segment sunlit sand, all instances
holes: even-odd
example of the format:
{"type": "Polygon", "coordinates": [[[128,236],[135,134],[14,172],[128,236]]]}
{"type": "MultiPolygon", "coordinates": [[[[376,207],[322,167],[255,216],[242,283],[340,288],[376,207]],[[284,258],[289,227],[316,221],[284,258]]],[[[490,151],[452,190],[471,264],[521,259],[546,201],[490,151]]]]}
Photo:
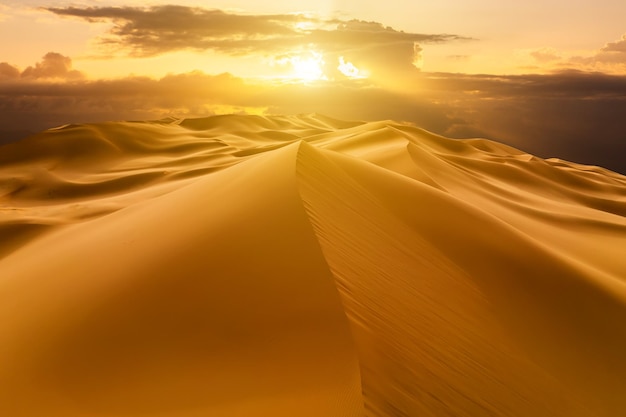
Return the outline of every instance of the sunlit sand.
{"type": "Polygon", "coordinates": [[[401,416],[620,416],[626,408],[626,177],[604,169],[553,159],[541,159],[504,145],[483,139],[451,140],[409,125],[388,121],[363,123],[318,116],[234,116],[62,126],[0,148],[0,415],[10,417],[401,416]]]}

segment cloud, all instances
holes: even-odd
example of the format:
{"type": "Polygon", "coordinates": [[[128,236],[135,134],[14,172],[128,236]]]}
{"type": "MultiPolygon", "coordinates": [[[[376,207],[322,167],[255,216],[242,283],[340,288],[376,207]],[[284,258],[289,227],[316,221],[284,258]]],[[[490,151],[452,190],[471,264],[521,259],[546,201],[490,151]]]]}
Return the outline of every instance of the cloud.
{"type": "Polygon", "coordinates": [[[312,50],[324,54],[329,65],[326,69],[326,75],[330,78],[342,76],[336,69],[340,55],[359,68],[366,67],[369,73],[380,79],[401,74],[407,74],[416,70],[414,63],[420,60],[421,43],[438,43],[466,39],[458,35],[442,34],[423,34],[400,31],[376,22],[353,20],[325,19],[310,15],[296,14],[253,15],[229,13],[219,10],[170,5],[143,8],[129,7],[50,8],[46,9],[57,15],[78,18],[93,22],[107,21],[113,24],[109,32],[100,39],[100,45],[110,53],[122,52],[133,57],[148,57],[181,50],[212,51],[230,55],[259,54],[279,57],[288,54],[306,53],[312,50]]]}
{"type": "Polygon", "coordinates": [[[606,71],[604,72],[623,73],[626,71],[626,35],[623,35],[621,39],[614,42],[610,42],[590,56],[575,56],[569,59],[569,63],[579,68],[606,71]]]}
{"type": "Polygon", "coordinates": [[[42,61],[32,66],[27,67],[21,74],[21,78],[31,78],[35,79],[48,78],[73,79],[79,79],[84,76],[81,72],[72,69],[72,61],[70,58],[54,52],[49,52],[43,57],[42,61]]]}
{"type": "Polygon", "coordinates": [[[626,76],[570,71],[544,75],[499,76],[446,74],[427,74],[431,79],[427,84],[429,91],[425,93],[449,104],[448,115],[456,117],[457,122],[442,134],[456,137],[479,136],[501,141],[542,157],[557,157],[582,163],[600,165],[626,174],[626,163],[623,157],[626,152],[626,127],[623,122],[623,116],[626,112],[626,76]]]}
{"type": "Polygon", "coordinates": [[[574,70],[566,70],[551,74],[505,75],[482,75],[434,73],[428,74],[430,88],[440,92],[459,92],[465,94],[472,93],[471,96],[482,100],[534,98],[544,98],[591,99],[601,97],[626,97],[626,76],[585,72],[574,70]]]}
{"type": "Polygon", "coordinates": [[[0,143],[23,137],[15,132],[35,132],[59,125],[71,123],[102,122],[112,120],[138,120],[155,119],[174,114],[180,117],[205,116],[213,114],[215,108],[227,106],[231,109],[241,108],[245,98],[254,93],[254,86],[245,86],[243,80],[228,74],[208,75],[197,71],[184,74],[172,74],[159,79],[131,76],[119,79],[105,80],[70,79],[26,77],[0,78],[0,143]]]}
{"type": "Polygon", "coordinates": [[[552,48],[542,48],[531,52],[530,55],[538,62],[544,64],[549,62],[553,62],[562,59],[559,53],[556,49],[552,48]]]}
{"type": "Polygon", "coordinates": [[[333,64],[342,56],[358,68],[362,68],[369,72],[379,83],[388,82],[395,78],[410,75],[418,69],[422,50],[421,43],[439,43],[462,39],[461,37],[454,35],[441,35],[408,33],[384,26],[380,23],[355,20],[340,22],[333,30],[315,30],[310,32],[307,37],[308,43],[323,50],[333,64]]]}
{"type": "Polygon", "coordinates": [[[542,69],[552,69],[554,70],[573,69],[585,71],[597,71],[615,74],[624,74],[626,71],[626,35],[623,35],[619,40],[607,43],[603,47],[584,55],[574,55],[565,51],[560,51],[553,48],[543,48],[528,52],[531,58],[536,62],[542,65],[542,69]]]}
{"type": "Polygon", "coordinates": [[[18,67],[5,62],[0,63],[0,80],[14,80],[19,78],[35,80],[40,79],[79,80],[85,77],[80,71],[72,69],[72,59],[55,52],[49,52],[42,58],[41,62],[36,63],[34,66],[29,66],[21,72],[18,67]]]}
{"type": "Polygon", "coordinates": [[[128,7],[48,8],[49,11],[58,15],[82,18],[90,22],[113,21],[113,26],[107,38],[102,39],[103,44],[121,47],[136,56],[151,56],[182,49],[215,50],[234,54],[253,51],[255,47],[262,47],[277,39],[283,40],[301,36],[294,28],[294,24],[307,19],[296,15],[268,15],[262,16],[230,14],[222,11],[171,5],[146,8],[128,7]]]}
{"type": "Polygon", "coordinates": [[[5,79],[14,79],[19,78],[20,74],[20,72],[18,68],[11,65],[5,62],[1,62],[3,63],[0,63],[0,80],[5,79]]]}
{"type": "Polygon", "coordinates": [[[390,27],[385,27],[381,23],[356,20],[339,22],[335,28],[331,30],[317,30],[311,31],[307,39],[314,43],[323,45],[327,48],[333,50],[342,50],[342,48],[357,48],[361,45],[371,46],[390,45],[401,43],[414,43],[427,42],[432,43],[445,42],[462,39],[467,39],[456,35],[440,34],[425,34],[409,33],[396,30],[390,27]]]}
{"type": "Polygon", "coordinates": [[[626,54],[626,35],[622,35],[621,39],[617,41],[608,43],[600,50],[603,52],[616,52],[626,54]]]}
{"type": "Polygon", "coordinates": [[[622,73],[626,68],[626,35],[623,35],[621,39],[617,41],[608,43],[602,48],[592,57],[586,61],[593,64],[606,64],[618,66],[622,73]]]}
{"type": "Polygon", "coordinates": [[[13,76],[0,78],[0,142],[19,138],[26,128],[36,131],[68,123],[158,119],[166,116],[183,117],[199,117],[221,112],[248,111],[288,114],[317,112],[344,119],[376,120],[391,119],[412,122],[430,131],[452,137],[484,137],[506,143],[542,157],[554,157],[604,166],[626,174],[626,127],[622,121],[626,110],[626,76],[568,71],[545,75],[527,75],[507,76],[436,73],[417,73],[406,83],[403,91],[390,89],[367,80],[349,80],[321,82],[310,85],[253,83],[229,74],[209,75],[198,71],[182,74],[174,74],[158,79],[139,77],[103,80],[15,77],[15,67],[0,64],[0,73],[9,72],[13,76]]]}
{"type": "Polygon", "coordinates": [[[384,26],[380,23],[355,20],[344,21],[333,19],[324,19],[302,14],[249,15],[229,13],[219,10],[170,5],[144,8],[131,7],[47,8],[50,12],[63,16],[77,17],[91,22],[110,21],[114,23],[108,37],[102,40],[105,44],[118,46],[137,56],[152,56],[182,49],[213,50],[230,54],[252,53],[260,51],[280,52],[287,48],[313,44],[323,49],[357,48],[361,45],[369,46],[405,42],[443,42],[462,38],[455,35],[438,34],[434,35],[407,33],[384,26]]]}

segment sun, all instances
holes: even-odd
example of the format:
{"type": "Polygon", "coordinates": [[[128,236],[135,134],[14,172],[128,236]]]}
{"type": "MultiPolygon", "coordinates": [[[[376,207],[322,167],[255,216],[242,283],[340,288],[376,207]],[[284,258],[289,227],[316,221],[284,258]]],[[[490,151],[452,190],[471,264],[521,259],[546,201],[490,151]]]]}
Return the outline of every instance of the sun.
{"type": "Polygon", "coordinates": [[[348,61],[342,56],[335,58],[331,58],[328,64],[322,52],[311,49],[304,49],[306,50],[295,51],[273,58],[270,64],[282,73],[278,78],[289,83],[302,83],[306,84],[318,81],[328,81],[330,77],[335,77],[351,79],[363,79],[369,77],[369,72],[356,67],[352,62],[348,61]],[[337,59],[336,68],[332,69],[332,62],[337,59]],[[331,75],[327,74],[326,70],[330,70],[331,75]]]}
{"type": "Polygon", "coordinates": [[[299,55],[289,57],[289,63],[292,70],[291,77],[305,82],[310,82],[325,79],[324,66],[325,62],[321,53],[314,51],[309,51],[299,55]]]}

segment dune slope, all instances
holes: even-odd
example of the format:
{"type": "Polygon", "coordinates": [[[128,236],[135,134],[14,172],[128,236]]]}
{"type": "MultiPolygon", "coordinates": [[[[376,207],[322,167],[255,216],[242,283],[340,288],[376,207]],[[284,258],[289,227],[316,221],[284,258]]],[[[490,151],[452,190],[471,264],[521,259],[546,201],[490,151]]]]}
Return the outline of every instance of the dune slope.
{"type": "Polygon", "coordinates": [[[450,140],[406,124],[348,122],[315,116],[220,116],[202,119],[64,126],[0,148],[0,414],[15,416],[253,416],[616,416],[626,408],[626,258],[626,178],[610,171],[554,159],[544,160],[486,139],[450,140]]]}

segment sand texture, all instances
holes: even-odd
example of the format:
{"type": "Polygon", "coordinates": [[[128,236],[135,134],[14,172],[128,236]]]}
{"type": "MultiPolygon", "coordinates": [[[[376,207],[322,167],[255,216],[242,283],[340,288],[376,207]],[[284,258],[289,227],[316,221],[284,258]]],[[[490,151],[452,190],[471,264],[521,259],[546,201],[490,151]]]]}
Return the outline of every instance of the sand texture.
{"type": "Polygon", "coordinates": [[[554,159],[544,160],[495,142],[481,139],[451,140],[399,122],[345,122],[318,115],[273,117],[231,115],[197,119],[62,126],[0,148],[0,415],[10,417],[233,417],[256,416],[288,417],[378,416],[383,417],[582,416],[621,416],[626,412],[626,177],[607,170],[554,159]]]}

